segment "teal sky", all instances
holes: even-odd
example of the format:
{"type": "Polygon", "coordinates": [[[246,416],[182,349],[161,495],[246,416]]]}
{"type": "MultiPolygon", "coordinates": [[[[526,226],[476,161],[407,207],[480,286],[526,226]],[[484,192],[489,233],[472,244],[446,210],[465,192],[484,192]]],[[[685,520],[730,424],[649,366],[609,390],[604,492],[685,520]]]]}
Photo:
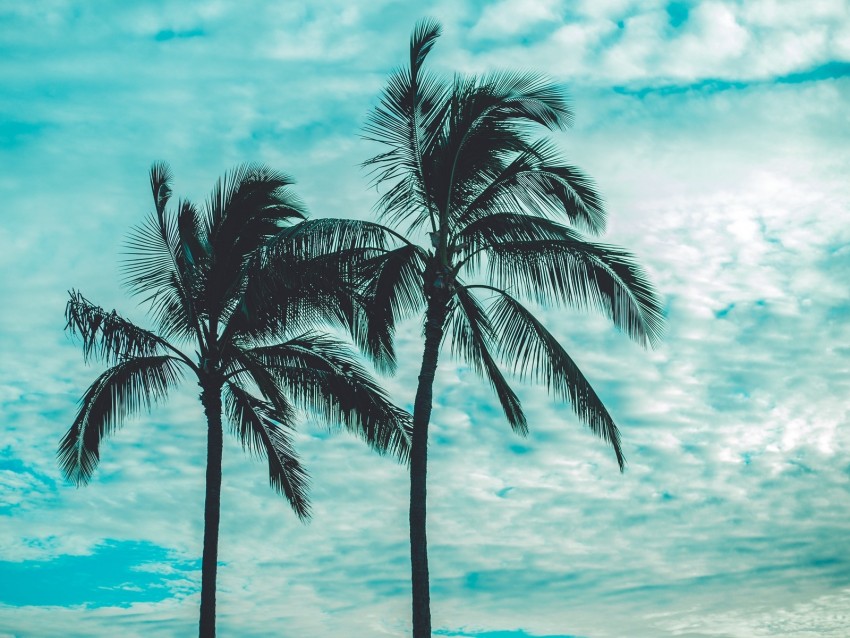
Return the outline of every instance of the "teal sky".
{"type": "MultiPolygon", "coordinates": [[[[78,397],[99,372],[63,333],[63,311],[69,288],[144,323],[144,314],[120,287],[118,265],[123,239],[150,209],[147,169],[157,159],[171,163],[176,194],[201,202],[219,175],[242,161],[261,161],[292,175],[313,216],[369,218],[376,195],[359,163],[377,151],[358,134],[390,70],[404,62],[410,29],[425,14],[441,20],[445,31],[429,61],[444,73],[514,69],[544,72],[568,87],[577,113],[575,128],[556,137],[565,155],[595,178],[609,206],[607,240],[636,252],[664,296],[669,328],[660,349],[644,352],[599,318],[543,307],[536,312],[564,343],[611,410],[622,431],[628,468],[621,476],[611,453],[541,388],[517,384],[532,430],[527,440],[512,435],[486,385],[445,353],[435,389],[429,486],[432,610],[436,635],[458,638],[846,637],[850,604],[850,257],[850,9],[844,0],[667,2],[626,0],[539,0],[404,2],[105,2],[0,0],[0,595],[0,636],[182,636],[196,631],[202,530],[205,428],[193,385],[127,426],[105,445],[94,481],[81,490],[64,483],[54,459],[57,442],[71,424],[78,397]]],[[[314,520],[304,527],[267,485],[263,464],[243,454],[235,440],[225,442],[218,609],[221,635],[399,637],[408,635],[409,580],[405,470],[351,439],[306,420],[297,445],[313,477],[314,520]]],[[[420,326],[413,321],[398,332],[400,370],[384,383],[400,406],[411,405],[421,351],[420,326]]]]}

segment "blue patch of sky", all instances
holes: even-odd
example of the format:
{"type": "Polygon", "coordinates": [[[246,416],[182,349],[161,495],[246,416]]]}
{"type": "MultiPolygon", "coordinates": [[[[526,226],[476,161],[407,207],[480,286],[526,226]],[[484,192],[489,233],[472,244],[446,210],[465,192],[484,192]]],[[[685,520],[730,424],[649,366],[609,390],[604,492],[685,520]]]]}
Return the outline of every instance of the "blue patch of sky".
{"type": "Polygon", "coordinates": [[[670,26],[674,28],[678,28],[687,21],[689,14],[689,5],[685,2],[673,2],[667,5],[666,10],[670,26]]]}
{"type": "Polygon", "coordinates": [[[692,444],[682,444],[681,447],[682,452],[685,453],[700,456],[704,453],[704,446],[692,444]]]}
{"type": "MultiPolygon", "coordinates": [[[[410,583],[409,579],[403,578],[397,579],[370,579],[365,583],[369,591],[378,597],[386,599],[392,599],[402,597],[409,595],[410,589],[410,583]]],[[[405,566],[409,568],[409,562],[406,558],[403,565],[399,566],[402,570],[405,566]]]]}
{"type": "Polygon", "coordinates": [[[13,453],[11,447],[7,446],[0,454],[0,471],[4,470],[19,473],[29,472],[27,466],[19,459],[11,456],[13,453]]]}
{"type": "Polygon", "coordinates": [[[453,437],[438,433],[433,435],[432,440],[436,445],[445,446],[451,445],[455,442],[453,437]]]}
{"type": "Polygon", "coordinates": [[[170,29],[161,30],[155,34],[154,39],[157,41],[162,42],[177,39],[191,39],[205,36],[206,34],[204,30],[200,28],[194,28],[192,29],[177,31],[170,29]]]}
{"type": "Polygon", "coordinates": [[[496,492],[496,495],[501,498],[506,498],[509,493],[514,490],[514,488],[509,486],[501,489],[496,492]]]}
{"type": "Polygon", "coordinates": [[[787,470],[785,473],[794,476],[798,476],[804,474],[813,474],[815,473],[813,469],[807,465],[799,461],[792,459],[788,459],[788,464],[791,469],[787,470]]]}
{"type": "Polygon", "coordinates": [[[797,84],[838,79],[850,76],[850,62],[833,61],[802,71],[774,77],[744,81],[734,81],[711,78],[685,84],[664,84],[656,86],[647,86],[637,87],[625,85],[612,86],[613,91],[618,94],[637,97],[642,99],[650,95],[664,96],[677,95],[688,93],[701,93],[706,95],[733,90],[745,90],[753,87],[776,84],[797,84]]]}
{"type": "Polygon", "coordinates": [[[777,236],[772,235],[763,219],[759,219],[758,223],[761,234],[765,241],[769,243],[774,245],[781,246],[782,244],[781,240],[777,236]]]}
{"type": "Polygon", "coordinates": [[[728,540],[724,543],[725,551],[738,555],[749,556],[755,556],[762,555],[771,548],[772,543],[772,539],[762,536],[757,536],[749,538],[735,538],[732,540],[728,540]]]}
{"type": "Polygon", "coordinates": [[[731,303],[724,308],[714,313],[716,318],[720,319],[725,317],[735,308],[736,304],[735,303],[731,303]]]}
{"type": "Polygon", "coordinates": [[[810,566],[818,567],[831,566],[842,564],[842,560],[834,556],[832,557],[816,558],[809,561],[810,566]]]}
{"type": "Polygon", "coordinates": [[[635,97],[642,99],[650,95],[663,97],[667,96],[684,94],[690,92],[710,94],[733,89],[744,89],[751,85],[746,82],[738,82],[710,79],[697,82],[686,84],[669,84],[637,88],[623,85],[613,86],[612,90],[618,94],[635,97]]]}
{"type": "MultiPolygon", "coordinates": [[[[536,444],[543,445],[548,443],[561,444],[562,438],[562,434],[552,429],[533,428],[531,425],[529,438],[536,444]]],[[[569,427],[576,422],[573,412],[562,411],[558,425],[561,427],[569,427]]],[[[555,403],[563,410],[569,410],[569,407],[561,403],[555,403]]],[[[501,419],[505,420],[503,414],[501,419]]],[[[518,438],[520,435],[513,435],[518,438]]]]}
{"type": "Polygon", "coordinates": [[[459,578],[444,578],[432,582],[432,591],[447,596],[459,588],[475,592],[487,592],[524,591],[551,587],[555,580],[559,586],[579,586],[587,581],[587,574],[570,573],[566,574],[549,572],[542,570],[485,570],[468,572],[459,578]]]}
{"type": "Polygon", "coordinates": [[[838,303],[840,304],[835,304],[828,308],[826,312],[826,318],[828,322],[846,322],[850,314],[850,303],[838,303]]]}
{"type": "MultiPolygon", "coordinates": [[[[237,149],[246,155],[256,151],[258,145],[285,149],[292,148],[302,149],[308,151],[325,143],[336,134],[347,138],[358,135],[363,122],[363,112],[340,112],[335,114],[316,115],[319,119],[301,124],[297,127],[285,127],[271,118],[251,130],[250,135],[239,141],[237,149]]],[[[295,174],[296,181],[300,175],[295,174]]]]}
{"type": "Polygon", "coordinates": [[[510,43],[527,46],[547,40],[554,34],[556,30],[562,26],[560,22],[547,22],[549,21],[530,25],[518,33],[501,36],[491,37],[486,36],[478,39],[473,47],[476,53],[483,53],[504,48],[506,43],[510,43]]]}
{"type": "MultiPolygon", "coordinates": [[[[824,251],[832,258],[839,257],[844,257],[843,263],[849,265],[850,265],[850,254],[850,246],[843,242],[829,244],[824,251]]],[[[831,261],[826,263],[832,263],[831,261]]]]}
{"type": "Polygon", "coordinates": [[[842,78],[850,76],[850,62],[836,61],[832,61],[811,69],[799,72],[789,74],[779,77],[776,81],[780,83],[798,84],[808,82],[842,78]]]}
{"type": "MultiPolygon", "coordinates": [[[[33,467],[26,464],[16,457],[12,447],[8,446],[0,451],[0,472],[10,472],[25,477],[25,484],[29,486],[30,490],[43,494],[55,489],[57,482],[54,477],[39,471],[33,467]]],[[[25,505],[26,500],[19,503],[0,503],[0,515],[10,515],[25,505]]]]}
{"type": "Polygon", "coordinates": [[[43,133],[47,125],[41,122],[31,122],[7,119],[0,119],[0,148],[7,150],[18,147],[37,137],[43,133]]]}
{"type": "MultiPolygon", "coordinates": [[[[482,420],[486,418],[487,419],[499,418],[504,419],[504,413],[494,405],[488,402],[476,406],[477,413],[481,415],[482,420]]],[[[495,397],[491,399],[495,402],[495,397]]]]}
{"type": "Polygon", "coordinates": [[[177,560],[167,549],[150,543],[123,541],[103,544],[91,555],[81,556],[64,555],[48,561],[0,562],[0,602],[12,605],[52,605],[126,606],[139,602],[157,602],[173,596],[174,585],[184,588],[190,572],[200,570],[200,560],[177,560]],[[173,573],[157,573],[144,567],[162,563],[167,565],[173,573]]]}
{"type": "Polygon", "coordinates": [[[465,638],[580,638],[571,634],[546,635],[530,634],[521,629],[515,630],[503,630],[479,632],[464,629],[462,630],[438,629],[432,633],[439,636],[461,636],[465,638]]]}

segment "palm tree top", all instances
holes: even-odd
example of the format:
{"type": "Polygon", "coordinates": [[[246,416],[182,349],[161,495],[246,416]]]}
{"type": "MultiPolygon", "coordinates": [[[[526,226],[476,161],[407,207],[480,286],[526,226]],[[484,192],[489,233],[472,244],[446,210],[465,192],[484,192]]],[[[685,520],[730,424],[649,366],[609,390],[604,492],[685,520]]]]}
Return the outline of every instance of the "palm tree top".
{"type": "Polygon", "coordinates": [[[113,311],[106,311],[72,289],[66,310],[67,330],[81,340],[85,359],[96,358],[110,366],[85,393],[73,425],[59,447],[59,463],[66,477],[79,485],[89,481],[98,463],[100,441],[114,432],[126,417],[163,399],[189,369],[205,389],[223,396],[225,413],[244,447],[268,458],[270,483],[287,498],[299,518],[308,519],[307,476],[291,445],[298,409],[305,409],[354,432],[378,451],[407,459],[409,415],[394,406],[350,348],[315,329],[322,324],[342,325],[362,341],[366,339],[366,311],[362,297],[341,278],[341,261],[327,258],[305,259],[283,249],[280,236],[306,218],[305,207],[291,191],[292,178],[259,164],[242,164],[219,180],[202,208],[184,199],[171,206],[171,171],[165,163],[154,163],[149,174],[155,210],[130,234],[123,269],[125,285],[149,307],[156,329],[143,329],[113,311]]]}

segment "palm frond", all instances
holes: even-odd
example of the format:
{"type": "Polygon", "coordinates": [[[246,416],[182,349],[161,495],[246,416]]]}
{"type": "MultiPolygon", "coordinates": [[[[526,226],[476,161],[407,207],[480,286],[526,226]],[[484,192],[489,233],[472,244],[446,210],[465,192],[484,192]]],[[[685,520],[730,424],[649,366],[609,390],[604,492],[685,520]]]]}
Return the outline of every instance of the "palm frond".
{"type": "Polygon", "coordinates": [[[406,462],[409,452],[410,415],[390,402],[385,393],[360,364],[355,356],[342,342],[325,335],[308,333],[278,345],[254,348],[247,352],[264,366],[294,402],[318,416],[329,425],[340,425],[363,439],[379,453],[389,453],[406,462]]]}
{"type": "MultiPolygon", "coordinates": [[[[153,316],[165,336],[185,338],[198,330],[197,316],[191,282],[193,276],[183,268],[187,262],[182,258],[181,235],[177,220],[165,209],[171,195],[171,172],[165,163],[157,163],[151,167],[150,178],[156,210],[131,231],[125,246],[125,256],[121,264],[123,283],[133,295],[145,296],[144,301],[150,303],[153,316]]],[[[185,201],[178,205],[183,216],[183,209],[192,206],[185,201]]]]}
{"type": "Polygon", "coordinates": [[[365,258],[371,254],[369,250],[382,251],[397,243],[410,243],[407,239],[389,227],[373,222],[349,219],[319,218],[304,221],[282,230],[267,244],[266,252],[272,256],[279,253],[294,254],[306,260],[335,253],[352,253],[360,250],[365,258]]]}
{"type": "Polygon", "coordinates": [[[546,139],[531,144],[525,151],[518,153],[496,176],[482,175],[480,188],[470,188],[471,195],[468,200],[453,211],[453,219],[456,226],[463,227],[494,212],[521,211],[526,214],[566,220],[594,234],[601,234],[605,228],[605,216],[604,203],[592,180],[578,169],[566,163],[560,156],[553,144],[546,139]]]}
{"type": "Polygon", "coordinates": [[[178,207],[177,234],[179,241],[179,249],[177,253],[178,266],[190,283],[190,289],[194,297],[201,297],[204,293],[200,287],[203,283],[204,276],[209,270],[212,254],[212,248],[206,235],[200,212],[195,205],[188,201],[182,201],[178,207]]]}
{"type": "Polygon", "coordinates": [[[347,331],[357,346],[369,359],[376,368],[386,373],[394,373],[396,364],[393,342],[394,323],[387,320],[383,307],[373,298],[365,284],[365,273],[376,257],[364,259],[363,253],[371,255],[376,252],[372,249],[357,249],[350,251],[344,251],[306,261],[305,266],[311,270],[312,276],[329,283],[337,281],[332,287],[325,288],[315,299],[314,308],[324,312],[324,316],[347,331]]]}
{"type": "Polygon", "coordinates": [[[411,35],[410,46],[410,67],[411,73],[415,78],[420,71],[427,56],[433,47],[437,39],[441,34],[442,28],[439,22],[431,18],[424,18],[417,22],[411,35]]]}
{"type": "Polygon", "coordinates": [[[513,155],[529,153],[534,150],[529,125],[541,125],[549,129],[564,128],[569,124],[571,112],[562,89],[544,77],[534,74],[498,73],[478,78],[457,78],[451,94],[451,106],[446,121],[446,127],[435,147],[433,158],[429,162],[440,175],[436,180],[435,196],[444,213],[451,217],[452,211],[463,210],[474,194],[503,171],[506,163],[513,155]]]}
{"type": "Polygon", "coordinates": [[[390,183],[391,187],[380,199],[376,207],[381,217],[393,223],[406,219],[410,221],[410,228],[416,228],[430,219],[433,226],[435,212],[429,190],[429,176],[424,169],[423,159],[439,133],[447,110],[446,96],[450,93],[449,86],[423,69],[424,62],[440,33],[440,25],[430,19],[418,23],[411,37],[409,67],[395,71],[390,77],[379,104],[370,115],[364,128],[364,137],[389,147],[388,151],[379,154],[364,162],[364,166],[372,169],[372,182],[374,186],[390,183]]]}
{"type": "Polygon", "coordinates": [[[345,254],[338,253],[306,260],[298,256],[281,252],[264,263],[254,262],[246,269],[243,288],[227,320],[226,334],[238,339],[260,342],[278,337],[282,334],[291,334],[310,329],[317,324],[331,324],[343,327],[355,336],[360,334],[365,301],[353,280],[352,265],[345,254]]]}
{"type": "Polygon", "coordinates": [[[661,302],[647,276],[630,253],[617,247],[587,242],[574,233],[572,238],[532,241],[511,241],[491,244],[486,251],[490,281],[499,288],[516,290],[523,296],[544,304],[564,303],[580,309],[588,309],[602,312],[621,330],[631,338],[645,346],[655,346],[660,340],[663,327],[663,314],[661,302]]]}
{"type": "Polygon", "coordinates": [[[283,494],[298,517],[303,521],[310,519],[310,512],[308,496],[309,476],[296,455],[290,436],[293,412],[290,408],[285,414],[275,406],[254,396],[233,382],[226,382],[223,388],[226,412],[244,448],[267,459],[268,463],[270,484],[278,493],[283,494]]]}
{"type": "Polygon", "coordinates": [[[143,301],[150,304],[152,317],[165,335],[182,338],[192,333],[196,312],[193,307],[191,294],[178,267],[180,244],[177,229],[173,219],[164,211],[162,215],[151,215],[131,231],[125,245],[125,257],[121,264],[122,282],[134,296],[144,296],[143,301]]]}
{"type": "Polygon", "coordinates": [[[176,269],[175,258],[178,247],[178,239],[176,226],[166,211],[149,215],[142,223],[134,228],[129,235],[126,244],[126,256],[121,265],[123,281],[133,295],[148,295],[148,299],[154,300],[165,295],[182,298],[183,290],[171,288],[175,282],[176,269]]]}
{"type": "Polygon", "coordinates": [[[495,344],[497,340],[492,324],[475,296],[465,286],[457,285],[455,291],[457,303],[452,310],[450,321],[453,353],[465,361],[481,376],[488,380],[496,393],[508,422],[516,433],[526,437],[528,431],[527,422],[520,401],[507,382],[490,351],[491,346],[495,344]]]}
{"type": "Polygon", "coordinates": [[[572,124],[573,112],[564,88],[543,75],[529,72],[495,72],[482,77],[479,83],[483,93],[487,94],[492,101],[492,107],[488,109],[487,116],[510,121],[526,121],[540,125],[552,130],[564,129],[572,124]]]}
{"type": "Polygon", "coordinates": [[[255,356],[248,349],[229,343],[224,349],[223,358],[226,362],[225,367],[226,379],[244,388],[248,384],[253,384],[259,391],[264,400],[271,404],[282,421],[289,423],[294,419],[293,407],[277,380],[275,375],[255,356]]]}
{"type": "Polygon", "coordinates": [[[83,297],[81,293],[71,290],[65,313],[66,323],[65,329],[72,335],[80,337],[82,343],[84,356],[87,361],[93,356],[111,363],[121,362],[129,358],[152,356],[172,348],[165,340],[151,332],[143,329],[118,315],[114,310],[109,312],[93,304],[83,297]]]}
{"type": "Polygon", "coordinates": [[[514,372],[535,382],[543,382],[556,397],[569,403],[576,414],[595,434],[611,445],[615,453],[620,471],[624,469],[625,462],[621,448],[619,431],[608,411],[577,365],[555,338],[530,311],[516,299],[504,291],[487,286],[479,286],[496,294],[488,309],[498,341],[502,360],[513,367],[514,372]]]}
{"type": "Polygon", "coordinates": [[[205,206],[205,218],[207,225],[207,235],[216,249],[230,248],[240,239],[249,239],[250,243],[256,243],[256,236],[272,235],[280,230],[281,224],[305,218],[306,214],[303,204],[288,187],[295,183],[293,178],[285,174],[258,163],[248,163],[237,166],[218,180],[205,206]]]}
{"type": "Polygon", "coordinates": [[[574,238],[574,231],[553,221],[540,217],[513,212],[493,212],[472,222],[457,232],[450,240],[452,249],[457,254],[459,266],[467,265],[472,269],[477,269],[486,250],[495,245],[506,242],[534,242],[547,240],[570,239],[574,238]]]}
{"type": "Polygon", "coordinates": [[[529,144],[523,130],[512,124],[493,117],[495,105],[493,97],[489,92],[480,86],[477,78],[456,77],[449,101],[449,107],[444,126],[424,162],[433,175],[431,193],[444,219],[451,219],[453,210],[462,209],[471,198],[471,194],[483,188],[482,184],[494,178],[503,171],[507,161],[514,155],[527,149],[529,144]]]}
{"type": "Polygon", "coordinates": [[[363,293],[366,300],[367,321],[367,340],[379,343],[391,357],[391,366],[384,366],[382,370],[388,372],[395,371],[395,358],[392,340],[397,323],[407,317],[413,316],[425,306],[426,301],[423,291],[423,274],[428,255],[422,248],[413,244],[407,244],[374,257],[362,263],[358,273],[363,286],[363,293]]]}
{"type": "MultiPolygon", "coordinates": [[[[226,328],[221,339],[257,344],[279,339],[281,335],[302,333],[322,324],[344,328],[357,345],[379,369],[390,373],[394,370],[395,361],[392,343],[392,325],[387,324],[363,289],[363,271],[382,250],[360,246],[362,238],[352,240],[354,247],[325,253],[314,244],[302,250],[300,237],[293,237],[291,241],[275,238],[275,244],[249,264],[245,271],[245,286],[235,304],[226,314],[226,328]]],[[[345,224],[328,224],[327,227],[346,228],[345,224]]]]}
{"type": "Polygon", "coordinates": [[[177,360],[169,356],[141,356],[126,359],[106,371],[90,386],[82,397],[80,407],[72,426],[60,442],[58,453],[59,464],[65,478],[79,485],[88,483],[99,461],[99,448],[103,438],[112,434],[121,425],[123,420],[143,408],[150,408],[154,402],[164,399],[169,389],[178,383],[182,376],[177,360]]]}
{"type": "MultiPolygon", "coordinates": [[[[245,292],[256,300],[257,286],[252,282],[275,281],[276,273],[284,273],[286,290],[297,293],[299,289],[326,300],[322,302],[309,304],[314,311],[317,306],[327,306],[328,310],[335,308],[333,323],[341,323],[363,351],[379,366],[390,371],[395,367],[390,334],[371,319],[373,308],[360,292],[362,278],[360,273],[365,263],[384,253],[388,244],[408,241],[390,229],[375,223],[340,219],[318,219],[305,221],[279,232],[267,245],[260,260],[255,263],[248,274],[249,288],[245,292]],[[266,274],[257,275],[257,268],[273,275],[270,280],[266,274]],[[293,276],[293,270],[306,272],[307,276],[293,276]]],[[[300,329],[289,319],[290,333],[297,333],[300,329]]],[[[276,294],[274,300],[285,301],[291,296],[276,294]]],[[[309,325],[301,324],[301,330],[310,329],[309,325]]],[[[283,317],[287,313],[277,312],[277,316],[283,317]]],[[[266,293],[262,293],[265,299],[272,298],[266,293]]]]}

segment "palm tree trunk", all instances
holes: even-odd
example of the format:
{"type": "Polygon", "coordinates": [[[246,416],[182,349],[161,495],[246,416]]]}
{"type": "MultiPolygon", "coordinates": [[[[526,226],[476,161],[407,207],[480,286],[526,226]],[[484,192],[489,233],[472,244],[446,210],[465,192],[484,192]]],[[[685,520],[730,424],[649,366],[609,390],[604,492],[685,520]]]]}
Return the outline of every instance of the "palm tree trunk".
{"type": "Polygon", "coordinates": [[[425,326],[425,346],[413,411],[413,430],[410,457],[410,503],[409,520],[410,528],[413,638],[431,638],[430,598],[426,527],[426,494],[428,429],[432,407],[433,386],[447,309],[445,301],[432,299],[429,303],[425,326]]]}
{"type": "Polygon", "coordinates": [[[221,395],[221,385],[208,383],[203,386],[201,397],[208,423],[208,441],[204,522],[204,541],[202,563],[202,581],[199,632],[200,638],[215,638],[215,620],[217,561],[220,512],[221,478],[223,436],[221,414],[222,410],[221,395]]]}

